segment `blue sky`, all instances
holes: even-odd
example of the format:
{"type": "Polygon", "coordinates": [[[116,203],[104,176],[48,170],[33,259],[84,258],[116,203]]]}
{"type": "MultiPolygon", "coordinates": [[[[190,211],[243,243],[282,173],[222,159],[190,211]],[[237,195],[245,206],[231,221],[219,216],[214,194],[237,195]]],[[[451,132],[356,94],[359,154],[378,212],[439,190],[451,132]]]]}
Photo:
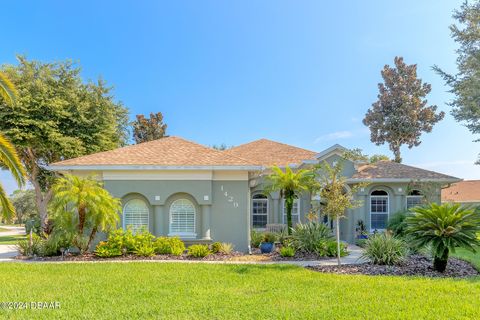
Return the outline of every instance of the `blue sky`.
{"type": "MultiPolygon", "coordinates": [[[[406,63],[417,63],[419,77],[433,85],[429,101],[448,113],[449,107],[444,103],[451,98],[441,79],[430,68],[436,63],[448,71],[455,71],[456,45],[451,39],[448,27],[452,22],[451,13],[462,1],[353,1],[346,1],[99,1],[12,1],[2,4],[0,19],[8,32],[2,33],[1,63],[16,63],[15,54],[26,54],[29,58],[47,61],[72,59],[80,62],[84,79],[95,79],[100,76],[115,87],[115,96],[129,108],[132,120],[136,114],[162,111],[168,126],[168,134],[181,136],[207,145],[220,144],[236,145],[263,137],[318,151],[337,143],[350,147],[358,147],[369,153],[390,153],[387,146],[376,146],[370,142],[368,129],[360,122],[377,95],[377,83],[381,80],[380,71],[385,64],[392,64],[395,55],[404,56],[406,63]]],[[[480,143],[472,143],[475,137],[449,115],[434,128],[433,132],[423,136],[421,146],[402,150],[405,163],[469,179],[480,179],[480,167],[473,164],[480,150],[480,143]]],[[[10,192],[15,188],[11,180],[4,171],[0,178],[10,192]]]]}

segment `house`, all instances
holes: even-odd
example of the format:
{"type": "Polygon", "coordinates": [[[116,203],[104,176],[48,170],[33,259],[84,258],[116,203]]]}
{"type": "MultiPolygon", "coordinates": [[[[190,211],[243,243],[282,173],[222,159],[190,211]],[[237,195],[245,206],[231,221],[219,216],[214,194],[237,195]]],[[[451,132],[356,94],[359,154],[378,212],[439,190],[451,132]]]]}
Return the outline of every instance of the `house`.
{"type": "Polygon", "coordinates": [[[441,197],[442,203],[448,202],[459,203],[463,205],[480,206],[480,180],[467,180],[459,182],[453,184],[447,188],[442,189],[441,197]]]}
{"type": "MultiPolygon", "coordinates": [[[[356,198],[363,201],[363,206],[347,212],[347,219],[343,219],[341,225],[341,239],[352,242],[355,238],[355,228],[358,220],[363,220],[370,230],[386,229],[388,217],[397,212],[416,205],[422,201],[422,191],[409,188],[412,181],[436,183],[434,201],[440,202],[440,188],[459,181],[460,179],[442,174],[388,161],[382,161],[372,164],[344,160],[341,156],[346,149],[339,145],[335,145],[319,153],[264,139],[244,144],[221,152],[178,137],[167,137],[162,139],[89,155],[54,163],[49,168],[54,171],[71,173],[75,175],[95,175],[104,182],[104,187],[114,196],[122,199],[123,209],[121,223],[124,228],[129,227],[135,230],[145,227],[154,235],[180,236],[186,243],[220,241],[233,243],[237,250],[245,251],[249,249],[250,230],[267,228],[284,224],[286,219],[283,200],[278,193],[264,195],[264,177],[269,167],[276,165],[282,167],[289,166],[295,169],[306,167],[325,161],[331,164],[340,161],[344,161],[343,175],[347,177],[350,186],[363,181],[370,183],[356,194],[356,198]]],[[[293,207],[293,223],[304,222],[312,206],[312,196],[306,193],[298,196],[293,207]]],[[[314,197],[313,202],[322,201],[314,197]]]]}

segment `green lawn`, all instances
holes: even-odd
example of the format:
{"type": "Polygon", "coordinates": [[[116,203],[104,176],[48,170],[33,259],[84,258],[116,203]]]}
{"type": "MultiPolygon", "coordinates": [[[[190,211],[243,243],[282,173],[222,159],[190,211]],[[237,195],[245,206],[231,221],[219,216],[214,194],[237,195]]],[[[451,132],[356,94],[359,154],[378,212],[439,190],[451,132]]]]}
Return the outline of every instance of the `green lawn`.
{"type": "Polygon", "coordinates": [[[480,319],[480,278],[461,280],[394,277],[378,277],[323,274],[288,265],[232,265],[149,263],[101,263],[69,264],[1,263],[0,268],[0,301],[60,301],[60,310],[0,310],[0,318],[8,317],[27,319],[37,318],[52,319],[90,318],[105,319],[149,318],[185,319],[404,319],[480,319]]]}
{"type": "Polygon", "coordinates": [[[452,255],[454,256],[467,261],[471,262],[480,272],[480,248],[477,248],[477,252],[475,253],[465,249],[456,249],[456,253],[452,255]]]}
{"type": "Polygon", "coordinates": [[[0,233],[0,245],[12,244],[16,244],[19,240],[22,240],[26,238],[26,236],[24,235],[19,235],[3,236],[2,237],[0,233]]]}

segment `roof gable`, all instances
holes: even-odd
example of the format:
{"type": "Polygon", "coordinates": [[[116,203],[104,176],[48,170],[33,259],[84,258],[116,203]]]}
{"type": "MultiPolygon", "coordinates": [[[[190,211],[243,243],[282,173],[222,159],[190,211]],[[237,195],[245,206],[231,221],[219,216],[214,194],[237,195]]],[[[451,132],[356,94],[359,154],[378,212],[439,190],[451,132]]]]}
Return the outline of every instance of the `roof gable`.
{"type": "Polygon", "coordinates": [[[246,159],[251,162],[257,165],[268,166],[286,166],[294,164],[299,164],[303,162],[303,160],[310,160],[315,158],[316,152],[266,139],[260,139],[255,141],[237,146],[223,151],[226,154],[246,159]]]}

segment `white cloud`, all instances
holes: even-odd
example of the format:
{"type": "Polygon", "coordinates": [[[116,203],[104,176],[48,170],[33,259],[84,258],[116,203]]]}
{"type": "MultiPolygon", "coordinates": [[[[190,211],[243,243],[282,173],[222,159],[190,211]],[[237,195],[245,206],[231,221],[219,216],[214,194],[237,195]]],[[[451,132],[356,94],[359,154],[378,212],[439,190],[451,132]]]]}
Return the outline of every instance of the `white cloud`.
{"type": "Polygon", "coordinates": [[[314,143],[318,143],[322,141],[329,141],[341,139],[346,139],[352,137],[353,137],[353,133],[350,131],[338,131],[336,132],[330,133],[319,137],[316,139],[315,139],[314,143]]]}

